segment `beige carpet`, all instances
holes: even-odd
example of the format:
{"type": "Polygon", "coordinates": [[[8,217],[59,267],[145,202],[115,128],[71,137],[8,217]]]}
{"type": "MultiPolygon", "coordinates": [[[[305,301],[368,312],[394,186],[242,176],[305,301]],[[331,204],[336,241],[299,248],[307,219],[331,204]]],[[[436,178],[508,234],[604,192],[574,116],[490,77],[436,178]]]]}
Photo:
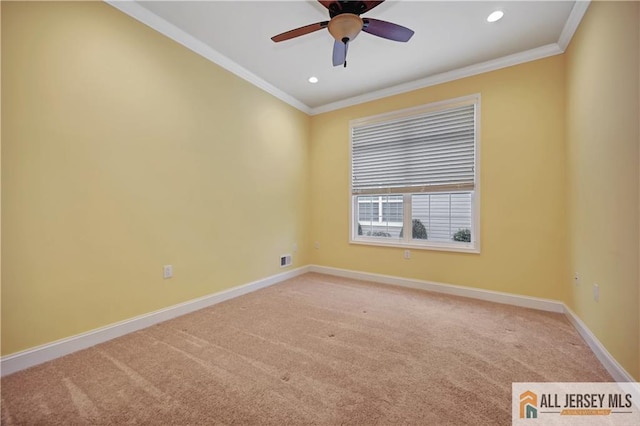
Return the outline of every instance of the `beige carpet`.
{"type": "Polygon", "coordinates": [[[562,315],[316,274],[307,274],[277,285],[161,324],[1,379],[2,425],[91,424],[366,424],[511,424],[511,383],[515,381],[612,381],[575,330],[562,315]]]}

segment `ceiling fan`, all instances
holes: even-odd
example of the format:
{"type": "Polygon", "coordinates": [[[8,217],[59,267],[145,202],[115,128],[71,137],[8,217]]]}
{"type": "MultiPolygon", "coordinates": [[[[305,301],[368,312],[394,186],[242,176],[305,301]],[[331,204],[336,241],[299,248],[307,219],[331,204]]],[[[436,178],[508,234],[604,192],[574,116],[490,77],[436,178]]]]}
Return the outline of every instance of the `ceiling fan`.
{"type": "Polygon", "coordinates": [[[360,15],[376,7],[384,1],[350,1],[340,0],[326,1],[318,0],[320,4],[327,8],[331,19],[297,28],[277,35],[271,38],[275,42],[280,42],[327,28],[335,40],[333,50],[333,66],[343,65],[347,67],[346,58],[348,45],[362,31],[383,38],[395,41],[407,42],[415,32],[407,28],[390,22],[369,18],[361,18],[360,15]]]}

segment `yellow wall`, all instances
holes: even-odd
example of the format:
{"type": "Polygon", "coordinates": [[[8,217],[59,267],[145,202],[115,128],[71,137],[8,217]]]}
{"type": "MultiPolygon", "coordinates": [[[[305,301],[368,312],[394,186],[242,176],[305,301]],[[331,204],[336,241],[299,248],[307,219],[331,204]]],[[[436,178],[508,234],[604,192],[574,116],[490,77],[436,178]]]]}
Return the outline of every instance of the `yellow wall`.
{"type": "Polygon", "coordinates": [[[308,264],[307,209],[309,117],[105,4],[96,2],[68,3],[2,2],[2,352],[8,354],[278,273],[280,254],[291,253],[294,242],[301,248],[294,257],[294,267],[308,264]],[[163,264],[174,265],[174,279],[162,280],[163,264]]]}
{"type": "Polygon", "coordinates": [[[563,283],[566,265],[564,107],[564,62],[561,56],[541,60],[423,89],[313,117],[311,136],[311,167],[312,239],[319,242],[320,248],[314,251],[312,262],[321,265],[467,286],[560,300],[565,297],[563,283]],[[475,93],[481,93],[480,185],[481,189],[481,254],[468,254],[422,250],[412,250],[410,261],[403,259],[403,249],[349,244],[349,120],[475,93]]]}
{"type": "Polygon", "coordinates": [[[640,46],[640,2],[592,2],[566,53],[567,91],[567,162],[568,194],[570,273],[579,272],[581,278],[579,286],[570,285],[569,305],[628,372],[640,381],[640,364],[639,241],[640,141],[639,68],[640,46]],[[591,295],[594,282],[600,285],[600,300],[597,304],[591,295]]]}

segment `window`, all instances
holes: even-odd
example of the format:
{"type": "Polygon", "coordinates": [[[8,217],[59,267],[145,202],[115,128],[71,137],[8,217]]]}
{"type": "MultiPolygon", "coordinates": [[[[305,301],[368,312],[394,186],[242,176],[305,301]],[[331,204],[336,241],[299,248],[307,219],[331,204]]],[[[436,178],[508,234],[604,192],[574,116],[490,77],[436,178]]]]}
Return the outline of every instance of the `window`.
{"type": "Polygon", "coordinates": [[[478,215],[479,211],[477,175],[478,129],[480,95],[466,97],[388,114],[351,121],[351,183],[352,211],[351,242],[358,243],[477,252],[479,248],[478,215]]]}

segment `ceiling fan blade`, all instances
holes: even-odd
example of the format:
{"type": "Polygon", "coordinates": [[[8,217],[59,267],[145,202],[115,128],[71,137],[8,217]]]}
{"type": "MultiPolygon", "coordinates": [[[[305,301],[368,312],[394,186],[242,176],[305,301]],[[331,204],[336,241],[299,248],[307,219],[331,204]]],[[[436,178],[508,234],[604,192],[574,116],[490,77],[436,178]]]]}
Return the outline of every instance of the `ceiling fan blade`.
{"type": "MultiPolygon", "coordinates": [[[[335,0],[327,0],[329,1],[322,0],[318,0],[318,2],[328,9],[331,18],[340,14],[348,11],[351,7],[347,2],[343,3],[339,1],[335,0]],[[344,6],[348,6],[346,10],[344,6]]],[[[354,5],[357,2],[353,2],[354,5]]]]}
{"type": "Polygon", "coordinates": [[[395,41],[406,42],[414,35],[414,31],[405,27],[390,22],[369,18],[363,18],[364,23],[362,31],[369,33],[376,36],[395,41]]]}
{"type": "Polygon", "coordinates": [[[329,21],[324,21],[312,24],[291,30],[277,35],[271,38],[275,42],[279,42],[293,38],[311,33],[322,29],[327,27],[329,21]]]}
{"type": "Polygon", "coordinates": [[[356,1],[342,2],[335,0],[319,0],[317,1],[330,11],[331,17],[343,12],[353,13],[359,15],[364,13],[374,8],[380,4],[384,2],[384,0],[376,1],[356,1]]]}
{"type": "Polygon", "coordinates": [[[330,9],[330,6],[331,4],[336,2],[336,0],[329,0],[327,1],[323,0],[319,0],[317,1],[325,7],[325,8],[330,9]]]}
{"type": "Polygon", "coordinates": [[[336,66],[343,65],[345,62],[347,53],[348,43],[344,43],[336,40],[334,43],[333,54],[333,65],[336,66]]]}
{"type": "Polygon", "coordinates": [[[380,1],[363,1],[365,8],[361,13],[363,13],[367,12],[384,2],[384,0],[380,1]]]}

